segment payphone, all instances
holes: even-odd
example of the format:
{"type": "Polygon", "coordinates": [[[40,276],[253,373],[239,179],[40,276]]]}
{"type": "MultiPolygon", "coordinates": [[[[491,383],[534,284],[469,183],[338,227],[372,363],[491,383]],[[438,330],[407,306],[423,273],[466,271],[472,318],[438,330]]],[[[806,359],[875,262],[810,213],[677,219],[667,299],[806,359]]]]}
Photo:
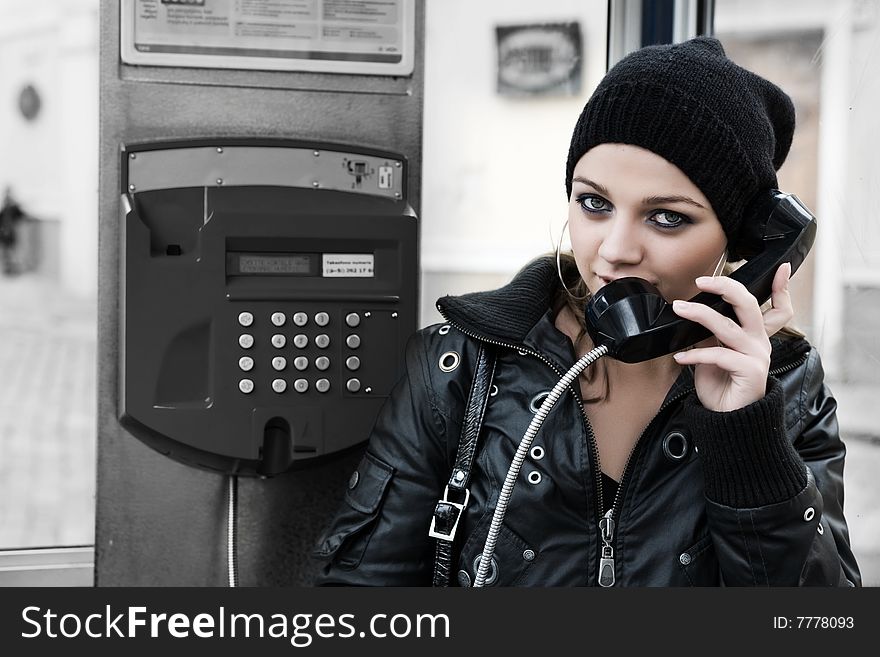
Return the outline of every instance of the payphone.
{"type": "Polygon", "coordinates": [[[405,342],[416,327],[418,276],[418,220],[407,199],[407,162],[400,154],[326,143],[223,138],[124,145],[121,162],[122,203],[120,261],[119,424],[144,443],[180,462],[217,472],[268,476],[365,442],[380,407],[401,373],[405,342]]]}

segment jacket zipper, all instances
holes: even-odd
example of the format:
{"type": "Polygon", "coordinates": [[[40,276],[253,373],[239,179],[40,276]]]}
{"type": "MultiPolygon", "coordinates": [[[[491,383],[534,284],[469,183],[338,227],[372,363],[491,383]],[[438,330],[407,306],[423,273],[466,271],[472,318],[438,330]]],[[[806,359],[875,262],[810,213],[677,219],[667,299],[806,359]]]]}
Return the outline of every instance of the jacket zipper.
{"type": "Polygon", "coordinates": [[[632,457],[641,442],[643,437],[654,424],[656,420],[667,408],[681,399],[695,389],[692,387],[687,387],[663,404],[639,436],[629,453],[625,462],[622,477],[611,506],[608,511],[599,521],[599,529],[603,544],[601,550],[598,583],[600,587],[611,587],[616,583],[614,548],[616,524],[614,519],[622,493],[627,482],[632,457]]]}
{"type": "Polygon", "coordinates": [[[809,356],[808,352],[807,354],[804,354],[796,360],[788,364],[778,368],[769,371],[767,375],[776,375],[790,371],[794,369],[799,366],[807,360],[809,356]]]}

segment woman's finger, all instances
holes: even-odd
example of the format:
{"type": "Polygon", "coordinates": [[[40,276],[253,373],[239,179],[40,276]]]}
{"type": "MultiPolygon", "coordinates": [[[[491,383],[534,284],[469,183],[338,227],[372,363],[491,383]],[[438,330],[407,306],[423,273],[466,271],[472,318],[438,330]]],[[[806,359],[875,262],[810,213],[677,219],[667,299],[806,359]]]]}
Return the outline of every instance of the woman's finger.
{"type": "Polygon", "coordinates": [[[764,327],[768,336],[772,336],[791,321],[794,315],[793,307],[788,285],[791,273],[791,263],[784,263],[777,271],[772,284],[771,308],[764,313],[763,318],[764,327]]]}
{"type": "MultiPolygon", "coordinates": [[[[753,352],[756,348],[754,336],[747,334],[741,326],[732,319],[721,314],[707,305],[700,303],[675,300],[673,304],[673,311],[682,318],[698,323],[707,329],[724,345],[738,352],[747,353],[753,352]]],[[[762,321],[760,330],[762,338],[766,341],[762,321]]]]}
{"type": "Polygon", "coordinates": [[[754,358],[725,347],[709,347],[705,348],[692,349],[674,354],[674,358],[679,365],[712,365],[727,372],[732,376],[761,376],[761,371],[754,358]]]}
{"type": "Polygon", "coordinates": [[[736,315],[739,324],[745,332],[753,335],[765,333],[764,322],[758,301],[741,282],[727,276],[703,276],[696,279],[697,286],[700,290],[718,295],[732,306],[736,315]]]}

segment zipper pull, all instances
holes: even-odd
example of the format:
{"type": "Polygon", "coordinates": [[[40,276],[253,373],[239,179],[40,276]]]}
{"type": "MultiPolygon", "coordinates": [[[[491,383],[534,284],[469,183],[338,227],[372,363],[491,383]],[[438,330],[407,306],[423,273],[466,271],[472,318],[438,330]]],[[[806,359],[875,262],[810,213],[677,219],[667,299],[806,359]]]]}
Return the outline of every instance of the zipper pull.
{"type": "Polygon", "coordinates": [[[599,527],[603,543],[599,568],[598,584],[603,587],[609,587],[613,586],[615,582],[614,561],[614,552],[611,544],[614,537],[615,523],[613,519],[613,513],[614,509],[612,507],[599,522],[599,527]]]}

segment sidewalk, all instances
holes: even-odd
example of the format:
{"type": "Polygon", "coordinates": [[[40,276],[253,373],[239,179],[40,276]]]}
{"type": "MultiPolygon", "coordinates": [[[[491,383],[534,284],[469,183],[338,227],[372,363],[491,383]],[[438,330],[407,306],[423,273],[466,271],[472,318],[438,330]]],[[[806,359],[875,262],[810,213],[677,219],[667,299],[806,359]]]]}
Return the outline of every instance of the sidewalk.
{"type": "Polygon", "coordinates": [[[96,302],[72,298],[56,287],[31,276],[0,277],[0,548],[94,544],[95,445],[96,439],[96,302]]]}
{"type": "MultiPolygon", "coordinates": [[[[36,278],[26,276],[15,278],[0,277],[0,548],[90,545],[94,542],[95,447],[96,427],[96,302],[73,298],[55,286],[36,278]]],[[[880,381],[877,386],[852,386],[837,382],[828,383],[839,404],[838,417],[848,452],[845,475],[847,496],[845,508],[853,545],[867,585],[880,586],[880,459],[880,381]]]]}

